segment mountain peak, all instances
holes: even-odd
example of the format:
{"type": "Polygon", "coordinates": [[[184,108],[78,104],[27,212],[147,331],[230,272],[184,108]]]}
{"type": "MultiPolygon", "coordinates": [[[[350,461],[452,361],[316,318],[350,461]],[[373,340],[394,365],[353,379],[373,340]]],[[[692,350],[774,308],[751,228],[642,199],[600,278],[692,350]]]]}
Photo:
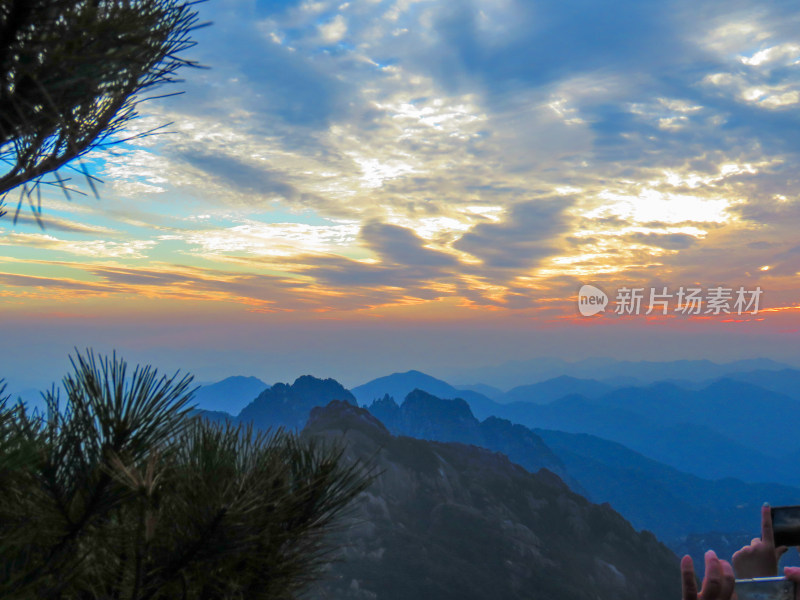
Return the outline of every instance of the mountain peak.
{"type": "Polygon", "coordinates": [[[350,400],[354,401],[355,399],[351,393],[335,379],[330,378],[322,379],[309,375],[304,375],[297,378],[291,386],[294,393],[301,394],[305,394],[309,393],[317,395],[323,394],[328,395],[339,395],[337,399],[350,400]]]}
{"type": "Polygon", "coordinates": [[[420,377],[428,377],[432,379],[436,379],[431,376],[418,370],[413,369],[402,373],[397,373],[394,375],[402,375],[420,377]]]}
{"type": "Polygon", "coordinates": [[[294,429],[302,429],[312,408],[326,405],[336,399],[356,406],[356,400],[350,392],[334,379],[320,379],[307,374],[297,378],[293,384],[279,383],[264,391],[252,402],[241,411],[238,418],[240,422],[251,422],[257,426],[263,428],[282,426],[294,429]]]}
{"type": "Polygon", "coordinates": [[[362,385],[353,388],[353,393],[358,400],[363,403],[368,403],[387,394],[397,399],[402,399],[411,391],[417,387],[440,397],[453,397],[458,394],[457,390],[445,382],[417,370],[411,370],[403,373],[396,373],[375,379],[362,385]]]}
{"type": "Polygon", "coordinates": [[[650,534],[640,534],[609,507],[596,506],[570,491],[558,477],[546,470],[532,474],[499,453],[468,444],[425,441],[404,436],[376,435],[377,425],[366,417],[365,410],[338,402],[316,409],[304,434],[319,435],[323,440],[346,438],[349,459],[369,461],[377,475],[375,483],[353,503],[353,526],[342,529],[336,541],[343,549],[343,559],[332,564],[332,575],[324,584],[325,596],[337,600],[356,598],[471,600],[498,598],[513,600],[535,597],[580,600],[590,596],[620,600],[665,600],[678,594],[675,556],[650,534]]]}
{"type": "Polygon", "coordinates": [[[451,418],[467,421],[473,421],[475,418],[467,402],[461,398],[449,399],[442,399],[418,388],[414,388],[406,397],[403,403],[402,407],[408,411],[413,412],[417,412],[441,414],[445,413],[451,418]]]}
{"type": "Polygon", "coordinates": [[[333,429],[346,431],[351,429],[368,430],[384,435],[389,435],[389,432],[384,425],[367,410],[339,400],[333,400],[328,405],[315,407],[311,411],[304,432],[309,433],[316,433],[326,430],[333,429]]]}
{"type": "Polygon", "coordinates": [[[194,393],[193,400],[198,409],[209,411],[223,411],[233,415],[237,414],[264,390],[270,388],[268,384],[255,377],[249,376],[231,376],[217,382],[203,385],[194,393]]]}

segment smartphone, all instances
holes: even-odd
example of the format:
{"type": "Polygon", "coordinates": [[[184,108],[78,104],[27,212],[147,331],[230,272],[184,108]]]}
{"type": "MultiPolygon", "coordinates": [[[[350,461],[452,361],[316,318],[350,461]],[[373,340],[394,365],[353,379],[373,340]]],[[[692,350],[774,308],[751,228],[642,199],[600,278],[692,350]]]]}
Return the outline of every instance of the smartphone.
{"type": "Polygon", "coordinates": [[[795,583],[783,577],[768,577],[764,578],[744,579],[736,579],[734,589],[738,600],[795,600],[795,583]]]}
{"type": "Polygon", "coordinates": [[[772,520],[773,525],[775,546],[800,546],[800,506],[780,506],[771,508],[772,520]]]}

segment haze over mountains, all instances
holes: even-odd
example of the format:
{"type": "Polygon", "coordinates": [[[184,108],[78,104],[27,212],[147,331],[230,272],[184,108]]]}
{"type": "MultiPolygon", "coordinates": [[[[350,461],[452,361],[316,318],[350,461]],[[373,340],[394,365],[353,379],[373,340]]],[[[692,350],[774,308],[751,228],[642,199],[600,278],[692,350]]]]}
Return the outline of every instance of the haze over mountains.
{"type": "Polygon", "coordinates": [[[222,411],[236,415],[259,394],[270,386],[256,377],[233,376],[215,383],[203,385],[194,393],[193,400],[198,409],[210,411],[222,411]]]}
{"type": "Polygon", "coordinates": [[[396,437],[365,410],[345,402],[332,402],[328,407],[313,409],[303,435],[346,441],[349,459],[368,459],[381,474],[373,485],[357,499],[351,525],[341,533],[342,559],[333,563],[328,577],[321,583],[319,597],[338,599],[427,600],[544,599],[673,600],[679,596],[676,557],[649,533],[638,533],[610,507],[592,504],[573,492],[548,470],[531,473],[509,461],[505,456],[473,446],[396,437]]]}
{"type": "MultiPolygon", "coordinates": [[[[749,481],[772,481],[794,485],[800,484],[795,460],[800,452],[800,406],[795,398],[743,381],[736,381],[727,377],[692,386],[701,389],[689,389],[667,382],[631,387],[617,387],[595,381],[562,376],[544,382],[514,388],[494,400],[474,391],[464,391],[415,370],[380,378],[352,390],[362,404],[386,394],[401,399],[416,387],[443,398],[465,398],[477,419],[497,416],[523,425],[578,433],[588,433],[621,443],[645,455],[674,467],[705,478],[737,477],[749,481]]],[[[798,370],[761,371],[731,375],[769,383],[777,372],[784,390],[798,370]]]]}
{"type": "Polygon", "coordinates": [[[356,401],[352,394],[336,381],[330,378],[323,380],[308,375],[298,378],[293,384],[277,383],[261,393],[238,414],[239,422],[251,423],[256,427],[264,429],[275,427],[282,427],[292,429],[302,429],[311,410],[316,407],[325,405],[335,399],[356,405],[356,401]]]}
{"type": "Polygon", "coordinates": [[[793,503],[800,498],[800,488],[769,483],[763,484],[745,483],[735,479],[707,480],[682,472],[637,453],[620,444],[590,435],[540,429],[533,430],[492,416],[481,422],[471,415],[465,401],[440,399],[418,389],[409,394],[400,406],[387,397],[374,402],[368,409],[393,433],[417,438],[470,443],[503,453],[532,472],[543,466],[556,473],[575,490],[595,502],[608,502],[636,526],[654,532],[663,540],[674,545],[679,544],[688,531],[747,530],[765,497],[774,503],[793,503]]]}
{"type": "Polygon", "coordinates": [[[720,364],[707,360],[683,360],[662,362],[644,361],[619,361],[609,358],[596,357],[573,362],[555,358],[540,358],[523,361],[514,361],[495,366],[452,371],[445,374],[445,378],[460,385],[484,384],[505,390],[513,387],[535,383],[565,375],[577,378],[598,380],[616,385],[627,385],[669,380],[683,380],[695,382],[710,380],[732,374],[759,370],[772,371],[792,368],[792,366],[763,358],[743,360],[720,364]]]}
{"type": "MultiPolygon", "coordinates": [[[[389,374],[348,391],[336,381],[303,376],[293,384],[278,384],[260,393],[237,416],[208,414],[212,418],[223,418],[255,423],[258,427],[285,426],[300,429],[305,425],[311,410],[337,399],[355,408],[360,402],[393,434],[432,441],[465,443],[499,452],[533,474],[544,468],[560,477],[572,490],[594,502],[607,502],[637,528],[652,531],[676,552],[692,551],[697,563],[708,539],[720,553],[732,552],[758,533],[758,508],[765,500],[775,504],[800,504],[800,488],[795,460],[800,456],[800,438],[793,434],[800,429],[797,392],[791,386],[800,373],[775,363],[776,370],[733,371],[722,377],[690,382],[684,376],[698,365],[688,361],[668,371],[681,376],[670,382],[625,386],[562,375],[549,380],[502,391],[489,388],[494,400],[474,389],[464,390],[418,371],[389,374]]],[[[760,360],[735,366],[765,365],[760,360]]]]}

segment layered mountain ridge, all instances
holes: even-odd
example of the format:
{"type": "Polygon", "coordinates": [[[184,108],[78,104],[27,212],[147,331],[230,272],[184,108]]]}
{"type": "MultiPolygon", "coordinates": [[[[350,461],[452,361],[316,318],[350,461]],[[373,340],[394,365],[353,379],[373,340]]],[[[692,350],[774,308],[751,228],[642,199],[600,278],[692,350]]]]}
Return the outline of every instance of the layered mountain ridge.
{"type": "MultiPolygon", "coordinates": [[[[400,405],[385,393],[368,407],[390,433],[437,441],[451,441],[481,446],[511,457],[512,461],[535,473],[543,467],[561,477],[572,490],[594,502],[608,502],[638,529],[650,530],[677,552],[691,551],[697,563],[701,556],[702,540],[713,540],[726,546],[710,546],[724,553],[738,549],[740,540],[758,533],[758,507],[766,500],[774,504],[793,504],[800,501],[800,489],[773,483],[747,483],[733,478],[713,479],[688,473],[615,441],[580,431],[600,426],[626,437],[644,440],[651,448],[660,446],[675,455],[669,439],[650,439],[675,416],[665,415],[660,429],[651,427],[643,407],[668,411],[672,405],[687,411],[686,398],[705,389],[720,391],[715,401],[722,410],[725,390],[747,390],[751,384],[724,380],[689,391],[673,384],[662,383],[642,388],[617,388],[592,400],[575,394],[543,405],[528,401],[504,405],[485,399],[492,405],[506,409],[529,409],[547,415],[548,410],[567,422],[571,432],[548,429],[547,419],[536,419],[542,426],[533,430],[511,420],[494,417],[477,419],[469,403],[458,397],[460,391],[444,382],[418,372],[405,373],[395,391],[401,391],[412,382],[436,386],[454,398],[440,398],[426,390],[411,390],[400,405]],[[624,417],[604,423],[595,422],[615,413],[624,417]],[[642,400],[640,395],[654,392],[653,397],[642,400]]],[[[339,399],[355,408],[357,396],[336,382],[306,376],[291,384],[279,384],[264,392],[243,411],[236,420],[263,428],[279,426],[301,429],[313,407],[339,399]]],[[[732,449],[750,462],[751,471],[769,480],[771,472],[760,469],[758,454],[698,424],[683,424],[673,423],[673,440],[683,436],[687,443],[678,449],[690,461],[713,462],[716,453],[732,449]]],[[[787,410],[795,400],[772,392],[764,392],[787,410]]],[[[396,376],[389,376],[379,383],[398,383],[396,376]]],[[[735,453],[727,457],[732,469],[738,457],[735,453]]],[[[559,384],[573,385],[577,382],[564,379],[559,384]]],[[[370,395],[382,387],[372,386],[370,395]]],[[[742,399],[740,408],[750,409],[742,399]]]]}
{"type": "Polygon", "coordinates": [[[555,474],[544,469],[532,474],[502,455],[476,446],[392,436],[386,428],[365,410],[344,402],[333,402],[327,407],[313,409],[303,434],[346,443],[348,459],[371,460],[380,474],[372,486],[357,499],[349,526],[339,536],[342,560],[333,562],[328,578],[319,586],[326,598],[401,600],[469,600],[538,598],[543,600],[636,599],[675,599],[679,594],[676,557],[649,533],[638,533],[608,505],[594,505],[570,490],[555,474]]]}

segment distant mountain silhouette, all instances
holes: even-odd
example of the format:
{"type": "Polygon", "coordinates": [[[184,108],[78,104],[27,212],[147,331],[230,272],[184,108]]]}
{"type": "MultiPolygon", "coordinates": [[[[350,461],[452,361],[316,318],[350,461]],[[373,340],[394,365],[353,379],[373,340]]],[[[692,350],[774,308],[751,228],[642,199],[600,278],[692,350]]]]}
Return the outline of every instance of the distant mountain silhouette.
{"type": "MultiPolygon", "coordinates": [[[[557,473],[577,492],[596,502],[608,502],[636,527],[651,531],[673,548],[687,547],[687,535],[719,531],[731,533],[738,540],[740,532],[748,532],[752,538],[761,505],[766,499],[775,505],[800,503],[800,488],[776,484],[752,484],[730,478],[713,481],[695,476],[646,457],[620,444],[589,435],[539,429],[533,430],[493,417],[478,423],[462,400],[444,400],[415,389],[400,407],[388,396],[374,402],[369,409],[392,433],[425,439],[470,443],[503,453],[532,472],[543,465],[557,473]]],[[[696,561],[702,558],[701,554],[693,556],[696,561]]]]}
{"type": "Polygon", "coordinates": [[[764,389],[785,395],[796,400],[800,400],[800,370],[792,369],[783,369],[778,371],[770,370],[758,370],[732,374],[727,377],[730,379],[749,383],[764,389]]]}
{"type": "MultiPolygon", "coordinates": [[[[429,434],[394,421],[391,413],[403,413],[394,402],[387,402],[383,413],[377,405],[370,407],[392,431],[415,436],[482,444],[481,434],[476,433],[480,419],[486,420],[486,413],[529,427],[590,434],[619,443],[654,460],[706,479],[732,477],[751,482],[771,482],[797,486],[800,481],[793,459],[798,455],[796,431],[800,431],[800,403],[789,398],[748,384],[727,379],[719,380],[702,390],[689,390],[661,382],[645,387],[617,389],[593,400],[573,394],[545,405],[523,402],[498,404],[479,394],[454,388],[445,382],[415,370],[378,379],[354,389],[361,398],[385,398],[403,391],[415,383],[445,395],[478,397],[477,407],[455,402],[451,406],[475,416],[460,422],[451,418],[451,431],[459,431],[458,435],[429,434]]],[[[280,425],[295,428],[302,427],[310,409],[338,398],[355,403],[354,396],[334,380],[320,380],[306,375],[291,386],[280,384],[264,392],[240,414],[239,421],[256,423],[260,427],[280,425]]],[[[513,454],[512,459],[526,466],[523,457],[513,454]]]]}
{"type": "Polygon", "coordinates": [[[539,404],[545,404],[569,395],[575,394],[590,398],[596,398],[614,390],[615,386],[592,379],[581,379],[563,375],[558,377],[534,384],[515,387],[495,400],[500,403],[523,402],[533,402],[539,404]]]}
{"type": "Polygon", "coordinates": [[[665,427],[687,423],[708,428],[756,451],[779,457],[800,448],[800,402],[785,395],[770,391],[749,383],[723,378],[700,390],[688,390],[666,383],[652,385],[645,388],[627,388],[614,391],[601,397],[597,403],[607,407],[624,409],[658,422],[665,427]]]}
{"type": "Polygon", "coordinates": [[[532,475],[500,454],[473,446],[394,437],[364,409],[336,401],[326,408],[314,408],[303,434],[329,440],[346,440],[348,458],[372,459],[380,475],[371,488],[357,499],[351,524],[342,530],[339,540],[342,560],[334,562],[317,595],[333,599],[431,600],[542,599],[581,600],[596,598],[623,600],[673,600],[680,597],[677,558],[649,533],[638,533],[608,505],[598,506],[573,493],[558,477],[544,469],[532,475]]]}
{"type": "MultiPolygon", "coordinates": [[[[612,441],[590,435],[529,428],[495,416],[479,422],[463,399],[442,399],[421,390],[412,390],[400,407],[388,394],[373,402],[369,409],[392,433],[439,441],[453,441],[478,445],[510,457],[512,461],[534,473],[543,467],[559,474],[573,490],[597,502],[608,502],[637,527],[651,530],[675,549],[696,548],[690,537],[700,538],[715,531],[727,532],[734,539],[757,533],[758,506],[764,501],[792,504],[800,502],[799,489],[775,484],[748,484],[732,479],[710,481],[676,469],[612,441]]],[[[667,384],[650,385],[651,398],[642,398],[643,388],[616,390],[608,405],[574,395],[544,406],[525,402],[498,406],[507,410],[521,409],[538,414],[537,423],[566,419],[577,428],[599,428],[645,447],[650,453],[667,455],[671,461],[689,463],[694,470],[713,469],[747,470],[765,480],[786,475],[768,468],[780,464],[697,425],[661,427],[636,412],[672,406],[685,411],[686,391],[667,384]]],[[[352,406],[356,400],[337,382],[305,376],[291,385],[279,384],[263,393],[240,416],[240,422],[252,422],[262,429],[277,426],[300,427],[313,407],[324,406],[331,398],[342,398],[352,406]]],[[[719,382],[710,387],[724,397],[737,382],[719,382]]],[[[209,419],[224,420],[227,414],[205,413],[209,419]]]]}
{"type": "Polygon", "coordinates": [[[785,396],[742,382],[722,379],[701,390],[687,390],[665,382],[643,387],[618,389],[594,399],[572,394],[543,406],[525,401],[501,405],[496,414],[514,422],[534,428],[554,429],[574,433],[587,433],[618,442],[651,458],[704,478],[734,477],[753,482],[773,481],[790,485],[800,484],[800,475],[790,460],[800,444],[800,403],[785,396]]]}
{"type": "Polygon", "coordinates": [[[293,384],[277,383],[260,394],[239,413],[237,420],[244,424],[252,423],[255,427],[263,429],[280,426],[292,429],[302,429],[312,408],[326,405],[333,400],[340,400],[356,405],[356,399],[352,394],[334,379],[319,379],[309,375],[297,378],[293,384]]]}
{"type": "Polygon", "coordinates": [[[484,418],[496,414],[499,409],[497,403],[481,393],[470,390],[456,388],[446,382],[416,370],[412,370],[404,373],[397,373],[376,379],[356,387],[351,391],[362,405],[368,405],[375,400],[387,395],[401,402],[411,391],[417,389],[422,390],[439,398],[448,399],[460,398],[467,401],[473,413],[480,418],[484,418]]]}
{"type": "Polygon", "coordinates": [[[473,416],[467,403],[461,399],[442,399],[418,389],[408,394],[400,407],[388,396],[375,401],[368,409],[377,418],[394,434],[445,442],[452,441],[476,445],[505,454],[514,462],[533,472],[545,467],[562,475],[566,473],[560,461],[538,436],[529,429],[492,416],[481,422],[473,416]]]}
{"type": "Polygon", "coordinates": [[[620,444],[586,434],[574,434],[558,431],[535,429],[534,431],[561,460],[570,476],[579,483],[581,492],[594,502],[608,502],[636,527],[651,530],[676,551],[684,547],[688,532],[750,532],[746,544],[757,532],[757,520],[761,504],[766,500],[775,505],[791,505],[800,503],[800,488],[770,483],[747,483],[731,478],[712,481],[683,472],[648,458],[620,444]]]}
{"type": "Polygon", "coordinates": [[[199,410],[212,411],[220,411],[235,415],[239,413],[245,406],[251,402],[263,391],[270,386],[256,377],[233,376],[212,384],[203,385],[194,394],[193,401],[199,410]]]}
{"type": "Polygon", "coordinates": [[[232,415],[223,411],[193,410],[192,415],[199,416],[211,422],[216,423],[223,424],[227,423],[236,424],[236,418],[232,415]]]}
{"type": "Polygon", "coordinates": [[[388,394],[393,398],[403,398],[414,389],[421,389],[442,398],[451,398],[461,392],[447,383],[417,370],[412,370],[402,373],[396,373],[375,379],[362,385],[352,388],[352,393],[361,404],[369,404],[373,401],[388,394]]]}
{"type": "Polygon", "coordinates": [[[467,384],[479,382],[504,389],[540,382],[564,375],[583,379],[609,380],[613,384],[625,382],[612,380],[616,378],[634,379],[643,383],[648,383],[669,379],[699,381],[722,377],[730,374],[756,370],[775,371],[791,367],[768,359],[743,360],[720,364],[708,360],[650,361],[618,361],[608,358],[591,358],[575,362],[551,358],[541,358],[524,361],[513,361],[495,366],[452,371],[447,377],[451,381],[467,384]]]}
{"type": "Polygon", "coordinates": [[[454,387],[460,391],[471,391],[476,392],[496,402],[505,393],[498,388],[484,384],[477,383],[479,384],[467,385],[459,385],[454,387]]]}

